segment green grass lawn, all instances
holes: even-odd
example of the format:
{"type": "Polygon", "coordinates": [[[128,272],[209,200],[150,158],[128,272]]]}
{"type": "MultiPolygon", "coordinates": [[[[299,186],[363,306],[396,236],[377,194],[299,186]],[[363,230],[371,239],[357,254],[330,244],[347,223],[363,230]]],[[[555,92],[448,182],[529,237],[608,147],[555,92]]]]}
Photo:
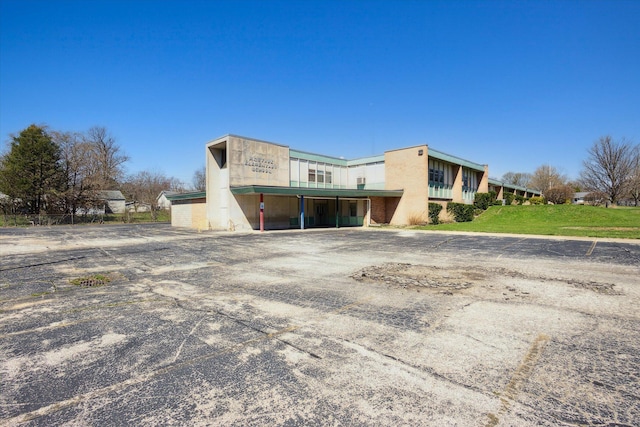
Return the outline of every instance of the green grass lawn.
{"type": "Polygon", "coordinates": [[[611,208],[577,205],[533,205],[529,206],[493,206],[479,216],[475,218],[473,222],[422,226],[421,229],[434,230],[483,232],[549,235],[603,237],[640,239],[640,208],[611,208]]]}

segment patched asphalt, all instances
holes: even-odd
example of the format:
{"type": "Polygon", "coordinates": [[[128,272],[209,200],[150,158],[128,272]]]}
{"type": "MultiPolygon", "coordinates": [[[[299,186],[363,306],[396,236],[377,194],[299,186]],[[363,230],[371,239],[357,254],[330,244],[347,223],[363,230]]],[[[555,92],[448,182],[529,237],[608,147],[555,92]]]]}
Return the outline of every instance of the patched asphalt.
{"type": "Polygon", "coordinates": [[[639,425],[640,403],[640,242],[602,239],[570,239],[370,229],[336,229],[250,233],[200,232],[157,225],[0,228],[0,425],[453,425],[474,426],[639,425]],[[108,283],[72,281],[96,275],[108,277],[108,283]]]}

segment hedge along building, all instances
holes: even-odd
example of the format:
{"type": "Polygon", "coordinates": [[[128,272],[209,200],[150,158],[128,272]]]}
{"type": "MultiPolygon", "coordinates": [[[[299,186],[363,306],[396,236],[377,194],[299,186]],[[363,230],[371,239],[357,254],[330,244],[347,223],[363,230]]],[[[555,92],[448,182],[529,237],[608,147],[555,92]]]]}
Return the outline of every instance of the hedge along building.
{"type": "Polygon", "coordinates": [[[382,155],[350,160],[295,150],[283,145],[234,135],[227,135],[206,143],[206,192],[175,195],[168,197],[172,202],[172,225],[204,229],[240,230],[301,228],[335,226],[364,226],[383,223],[402,225],[428,221],[428,202],[433,201],[445,205],[449,202],[473,203],[476,192],[489,192],[488,167],[431,149],[426,145],[422,145],[387,151],[382,155]]]}

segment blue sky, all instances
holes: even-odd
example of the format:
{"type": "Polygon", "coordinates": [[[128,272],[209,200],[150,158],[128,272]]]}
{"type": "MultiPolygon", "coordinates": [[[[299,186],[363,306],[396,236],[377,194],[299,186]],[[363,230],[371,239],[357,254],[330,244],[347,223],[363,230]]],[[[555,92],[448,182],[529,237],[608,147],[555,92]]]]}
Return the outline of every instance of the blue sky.
{"type": "Polygon", "coordinates": [[[590,144],[604,134],[640,141],[640,1],[310,1],[141,1],[0,0],[0,140],[4,142],[31,123],[46,124],[55,130],[84,131],[95,125],[107,127],[130,158],[127,171],[156,170],[190,183],[195,170],[204,165],[205,143],[228,132],[279,143],[301,150],[351,159],[382,153],[386,150],[425,143],[436,149],[489,166],[492,178],[509,171],[531,172],[548,162],[573,178],[577,176],[590,144]]]}

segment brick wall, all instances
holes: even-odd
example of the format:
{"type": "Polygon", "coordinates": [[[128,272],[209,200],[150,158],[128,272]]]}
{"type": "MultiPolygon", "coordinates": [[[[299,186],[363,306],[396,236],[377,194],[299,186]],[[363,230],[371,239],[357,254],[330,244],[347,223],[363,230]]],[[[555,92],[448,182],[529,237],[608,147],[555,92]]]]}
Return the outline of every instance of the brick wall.
{"type": "Polygon", "coordinates": [[[428,219],[428,149],[426,145],[402,149],[385,152],[385,189],[392,190],[404,189],[403,195],[398,202],[390,201],[387,205],[387,218],[389,223],[396,225],[407,225],[413,220],[418,220],[426,223],[428,219]]]}
{"type": "Polygon", "coordinates": [[[371,197],[371,224],[383,224],[388,222],[386,214],[386,199],[382,197],[371,197]]]}

